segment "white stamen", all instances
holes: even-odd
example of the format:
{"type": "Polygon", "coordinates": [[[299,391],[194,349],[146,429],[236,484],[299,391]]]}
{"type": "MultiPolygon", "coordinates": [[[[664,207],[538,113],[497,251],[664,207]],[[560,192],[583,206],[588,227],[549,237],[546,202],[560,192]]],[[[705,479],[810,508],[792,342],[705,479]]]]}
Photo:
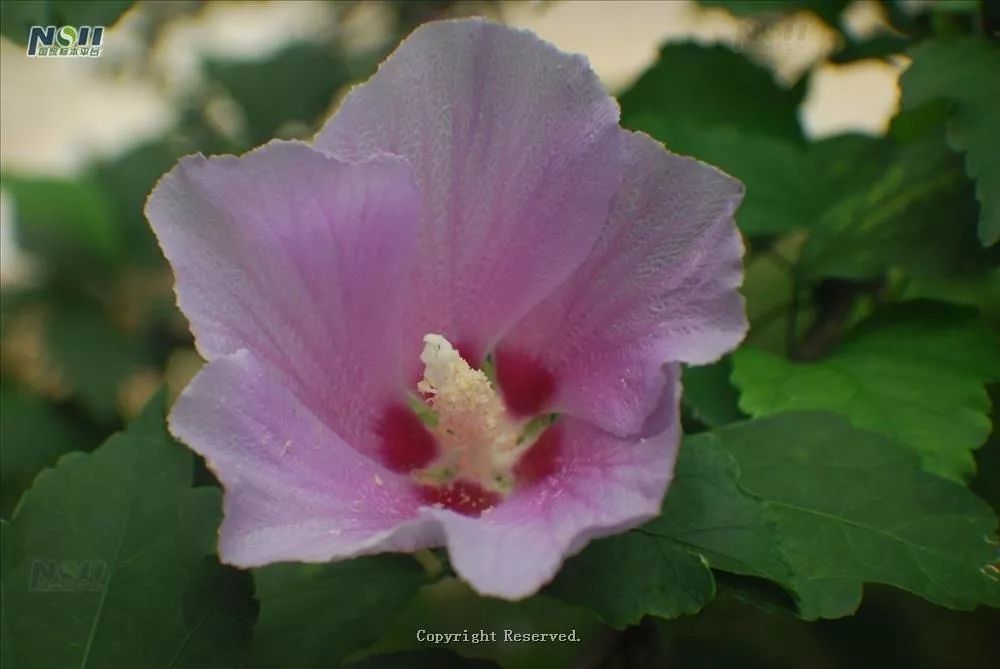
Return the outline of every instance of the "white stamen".
{"type": "Polygon", "coordinates": [[[425,365],[424,376],[416,388],[424,395],[437,420],[432,429],[441,446],[442,455],[435,464],[418,473],[427,483],[438,484],[457,476],[481,483],[484,487],[504,492],[509,491],[510,467],[532,442],[517,443],[523,432],[524,423],[511,418],[502,399],[484,372],[472,368],[460,355],[446,338],[436,333],[424,336],[425,345],[420,358],[425,365]]]}

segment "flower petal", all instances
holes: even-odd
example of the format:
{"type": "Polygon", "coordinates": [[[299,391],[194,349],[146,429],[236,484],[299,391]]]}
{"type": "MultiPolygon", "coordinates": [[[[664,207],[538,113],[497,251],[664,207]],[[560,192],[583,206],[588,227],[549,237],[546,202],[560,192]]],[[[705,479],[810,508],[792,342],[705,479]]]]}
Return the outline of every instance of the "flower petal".
{"type": "Polygon", "coordinates": [[[179,305],[190,321],[200,353],[210,361],[244,348],[272,369],[276,378],[295,393],[300,401],[354,447],[375,442],[372,433],[384,407],[399,398],[401,388],[410,383],[402,378],[398,337],[419,227],[419,197],[407,166],[395,158],[350,166],[302,143],[273,142],[242,157],[187,157],[160,181],[150,197],[145,211],[175,274],[179,305]]]}
{"type": "Polygon", "coordinates": [[[672,474],[680,439],[678,407],[678,367],[668,367],[671,391],[663,400],[672,416],[667,430],[645,439],[620,439],[574,418],[565,418],[549,429],[557,432],[546,441],[556,442],[555,451],[545,456],[544,476],[477,519],[442,509],[425,509],[423,513],[436,517],[443,525],[450,559],[457,572],[480,593],[514,599],[531,595],[553,578],[566,558],[582,549],[590,540],[624,531],[656,516],[672,474]]]}
{"type": "Polygon", "coordinates": [[[421,233],[421,260],[411,327],[405,335],[407,348],[419,353],[421,336],[430,332],[441,333],[474,359],[485,353],[505,330],[580,265],[601,229],[621,173],[617,103],[605,92],[583,56],[565,54],[530,33],[475,19],[424,24],[405,40],[368,83],[355,88],[316,138],[316,146],[351,161],[390,152],[411,162],[422,192],[426,222],[421,233]]]}
{"type": "Polygon", "coordinates": [[[659,143],[645,135],[624,132],[627,160],[624,185],[617,193],[608,222],[588,259],[558,290],[534,308],[501,342],[497,351],[497,373],[502,388],[521,402],[527,388],[546,387],[541,406],[531,407],[525,414],[547,409],[566,412],[619,435],[637,434],[662,395],[665,379],[661,368],[665,362],[709,363],[735,347],[744,336],[747,325],[743,301],[737,289],[742,280],[742,241],[732,219],[744,191],[740,182],[703,163],[667,152],[659,143]]]}
{"type": "Polygon", "coordinates": [[[277,561],[322,561],[387,550],[406,551],[440,543],[439,529],[431,522],[415,520],[421,500],[418,489],[407,479],[392,472],[348,446],[290,392],[274,381],[270,368],[258,362],[247,350],[216,358],[205,367],[179,397],[168,419],[171,432],[203,457],[224,486],[224,518],[220,530],[219,553],[224,562],[247,568],[277,561]]]}

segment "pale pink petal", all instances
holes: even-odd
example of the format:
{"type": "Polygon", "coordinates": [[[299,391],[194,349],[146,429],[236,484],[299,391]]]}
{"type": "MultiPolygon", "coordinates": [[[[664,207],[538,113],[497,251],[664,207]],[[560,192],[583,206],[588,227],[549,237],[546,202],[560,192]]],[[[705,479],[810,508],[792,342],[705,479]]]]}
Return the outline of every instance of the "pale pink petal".
{"type": "Polygon", "coordinates": [[[430,23],[415,30],[368,82],[354,89],[316,139],[316,147],[352,160],[387,153],[403,156],[412,164],[423,196],[425,220],[421,235],[421,259],[411,324],[404,336],[415,361],[423,334],[442,333],[473,360],[486,352],[502,333],[573,271],[585,257],[602,227],[621,172],[617,103],[605,92],[583,56],[564,54],[531,33],[473,19],[430,23]]]}
{"type": "Polygon", "coordinates": [[[224,486],[224,518],[220,530],[219,552],[223,561],[242,567],[251,567],[278,561],[321,561],[386,550],[411,550],[440,543],[439,530],[429,521],[416,521],[420,501],[418,490],[408,478],[391,472],[346,444],[287,389],[276,383],[268,366],[258,363],[247,350],[216,358],[205,367],[179,397],[169,417],[170,431],[203,457],[224,486]]]}
{"type": "Polygon", "coordinates": [[[618,533],[656,517],[672,474],[680,439],[678,408],[679,387],[677,365],[668,369],[670,387],[675,390],[663,399],[673,418],[663,432],[644,439],[620,439],[573,418],[565,418],[552,427],[559,445],[551,462],[541,465],[553,471],[525,489],[516,491],[511,497],[478,519],[439,509],[423,510],[443,523],[450,560],[459,575],[481,593],[512,599],[529,596],[554,577],[566,558],[582,549],[592,539],[618,533]]]}
{"type": "Polygon", "coordinates": [[[409,380],[401,377],[399,334],[419,228],[419,199],[408,166],[393,158],[351,166],[301,143],[273,142],[242,157],[187,157],[159,182],[148,202],[146,213],[175,274],[179,305],[190,321],[199,352],[210,361],[244,348],[271,368],[276,380],[292,390],[301,402],[354,447],[373,443],[372,433],[386,406],[399,399],[409,380]]]}
{"type": "Polygon", "coordinates": [[[748,328],[743,301],[737,290],[742,280],[743,244],[732,217],[743,195],[743,185],[709,165],[670,153],[648,136],[625,132],[627,165],[624,185],[616,195],[608,223],[587,261],[557,291],[543,301],[504,338],[497,350],[497,370],[502,387],[515,404],[524,403],[523,414],[545,409],[566,412],[619,435],[638,434],[662,394],[665,380],[661,368],[665,362],[709,363],[736,346],[748,328]]]}

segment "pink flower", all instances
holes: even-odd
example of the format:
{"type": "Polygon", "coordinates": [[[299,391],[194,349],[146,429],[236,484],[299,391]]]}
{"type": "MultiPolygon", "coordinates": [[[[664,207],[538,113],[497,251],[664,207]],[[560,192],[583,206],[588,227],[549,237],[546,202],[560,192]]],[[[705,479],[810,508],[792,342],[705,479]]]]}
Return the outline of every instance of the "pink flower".
{"type": "Polygon", "coordinates": [[[205,458],[226,489],[219,547],[223,561],[246,568],[278,561],[327,561],[365,554],[446,546],[456,571],[482,593],[514,598],[530,595],[554,576],[565,558],[598,537],[623,531],[656,516],[672,474],[679,438],[679,363],[709,363],[737,345],[747,328],[740,295],[742,243],[732,220],[743,186],[711,166],[670,153],[651,138],[618,127],[618,109],[581,56],[565,55],[533,35],[479,20],[431,23],[415,31],[364,85],[355,88],[312,144],[274,141],[242,157],[187,157],[161,180],[148,200],[147,215],[176,274],[178,300],[207,364],[181,396],[169,417],[172,432],[205,458]]]}

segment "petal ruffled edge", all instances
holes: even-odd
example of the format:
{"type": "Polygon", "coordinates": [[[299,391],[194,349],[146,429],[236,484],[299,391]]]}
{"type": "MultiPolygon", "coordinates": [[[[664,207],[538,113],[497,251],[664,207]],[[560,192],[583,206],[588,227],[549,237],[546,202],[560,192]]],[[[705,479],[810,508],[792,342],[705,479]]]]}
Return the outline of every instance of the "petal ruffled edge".
{"type": "Polygon", "coordinates": [[[419,194],[409,166],[402,159],[383,156],[364,163],[348,164],[300,142],[274,141],[242,156],[188,156],[158,182],[147,202],[146,214],[174,271],[179,306],[190,321],[198,350],[210,361],[245,348],[318,416],[357,449],[374,444],[379,416],[373,413],[399,397],[410,380],[404,377],[400,333],[410,295],[421,218],[419,194]]]}
{"type": "Polygon", "coordinates": [[[566,412],[622,436],[638,433],[664,391],[663,363],[708,364],[734,348],[744,337],[748,327],[743,299],[738,290],[743,278],[743,242],[732,217],[744,194],[741,182],[700,161],[668,152],[658,141],[640,133],[624,131],[627,160],[625,180],[616,196],[607,224],[585,263],[571,277],[506,334],[497,349],[497,374],[501,386],[514,402],[525,390],[544,385],[548,392],[538,394],[536,405],[523,408],[529,414],[547,410],[566,412]],[[505,371],[504,359],[516,362],[505,371]]]}
{"type": "Polygon", "coordinates": [[[270,370],[245,350],[210,361],[180,395],[169,415],[169,431],[200,455],[223,485],[224,518],[220,528],[219,551],[222,561],[245,568],[281,561],[320,562],[385,551],[409,551],[441,543],[439,528],[417,517],[422,500],[409,479],[398,475],[349,446],[274,378],[270,370]]]}
{"type": "Polygon", "coordinates": [[[442,509],[421,509],[421,514],[440,521],[451,562],[459,575],[480,593],[514,600],[530,596],[555,577],[565,560],[584,548],[592,540],[635,527],[657,516],[672,475],[680,442],[679,397],[679,368],[675,365],[667,369],[671,391],[664,394],[664,412],[672,417],[662,432],[645,438],[618,438],[574,418],[564,418],[551,429],[560,429],[556,472],[513,496],[481,518],[472,518],[442,509]]]}

